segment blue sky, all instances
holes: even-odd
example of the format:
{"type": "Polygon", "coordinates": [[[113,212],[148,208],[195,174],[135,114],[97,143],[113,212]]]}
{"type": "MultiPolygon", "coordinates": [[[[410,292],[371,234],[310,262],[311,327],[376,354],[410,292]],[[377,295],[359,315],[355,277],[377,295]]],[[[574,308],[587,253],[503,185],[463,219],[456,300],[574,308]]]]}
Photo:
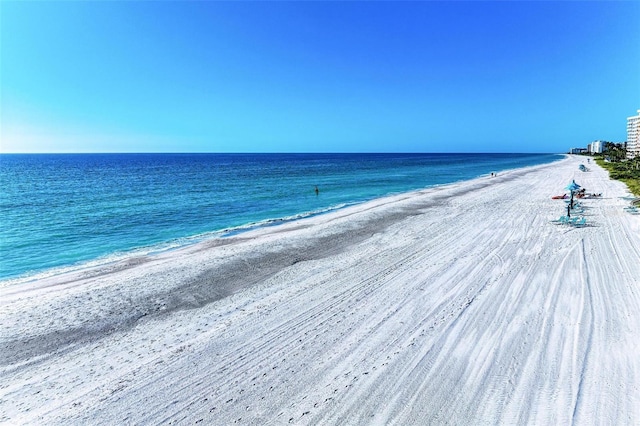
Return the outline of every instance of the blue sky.
{"type": "Polygon", "coordinates": [[[1,1],[0,6],[0,152],[562,152],[598,139],[625,141],[626,119],[640,109],[640,2],[165,2],[161,1],[43,2],[1,1]]]}

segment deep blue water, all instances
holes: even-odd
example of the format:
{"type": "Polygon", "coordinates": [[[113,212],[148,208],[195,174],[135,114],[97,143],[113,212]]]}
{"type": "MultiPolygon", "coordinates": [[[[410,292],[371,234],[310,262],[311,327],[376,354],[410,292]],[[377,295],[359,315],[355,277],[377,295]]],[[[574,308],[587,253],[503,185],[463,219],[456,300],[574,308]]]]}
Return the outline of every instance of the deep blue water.
{"type": "Polygon", "coordinates": [[[542,154],[104,154],[0,155],[0,280],[51,272],[92,262],[105,262],[132,252],[152,252],[271,223],[278,220],[315,214],[389,194],[474,178],[491,172],[560,160],[560,155],[542,154]],[[320,191],[317,196],[314,190],[316,184],[320,191]]]}

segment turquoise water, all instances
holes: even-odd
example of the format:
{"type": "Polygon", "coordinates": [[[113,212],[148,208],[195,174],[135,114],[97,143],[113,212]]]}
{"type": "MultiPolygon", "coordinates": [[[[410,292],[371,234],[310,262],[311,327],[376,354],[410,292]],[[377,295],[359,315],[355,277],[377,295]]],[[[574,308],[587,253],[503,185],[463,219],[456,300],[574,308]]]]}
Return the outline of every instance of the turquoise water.
{"type": "Polygon", "coordinates": [[[253,227],[320,213],[385,195],[469,179],[496,171],[551,162],[560,159],[560,155],[542,154],[77,154],[59,155],[0,155],[0,280],[53,272],[85,264],[106,262],[133,252],[148,253],[195,242],[206,238],[219,237],[253,227]]]}

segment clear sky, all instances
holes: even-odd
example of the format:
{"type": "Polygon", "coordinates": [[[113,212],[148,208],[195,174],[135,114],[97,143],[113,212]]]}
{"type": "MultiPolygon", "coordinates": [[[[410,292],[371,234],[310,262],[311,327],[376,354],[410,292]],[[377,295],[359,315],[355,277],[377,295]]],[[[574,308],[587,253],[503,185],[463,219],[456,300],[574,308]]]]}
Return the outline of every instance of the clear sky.
{"type": "Polygon", "coordinates": [[[640,2],[321,2],[105,1],[101,2],[53,1],[0,1],[0,152],[563,152],[596,139],[625,141],[626,119],[640,109],[640,2]]]}

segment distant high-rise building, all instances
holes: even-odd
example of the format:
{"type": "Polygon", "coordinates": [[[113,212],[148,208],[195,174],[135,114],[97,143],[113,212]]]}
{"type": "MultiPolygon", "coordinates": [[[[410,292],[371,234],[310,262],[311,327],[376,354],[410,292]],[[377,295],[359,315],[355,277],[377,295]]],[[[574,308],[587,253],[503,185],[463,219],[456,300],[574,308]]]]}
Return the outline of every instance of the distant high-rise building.
{"type": "Polygon", "coordinates": [[[600,140],[597,140],[588,145],[589,154],[590,153],[602,153],[604,144],[604,142],[600,140]]]}
{"type": "Polygon", "coordinates": [[[628,158],[633,158],[640,155],[640,110],[637,110],[638,114],[634,116],[627,118],[627,154],[628,158]]]}

